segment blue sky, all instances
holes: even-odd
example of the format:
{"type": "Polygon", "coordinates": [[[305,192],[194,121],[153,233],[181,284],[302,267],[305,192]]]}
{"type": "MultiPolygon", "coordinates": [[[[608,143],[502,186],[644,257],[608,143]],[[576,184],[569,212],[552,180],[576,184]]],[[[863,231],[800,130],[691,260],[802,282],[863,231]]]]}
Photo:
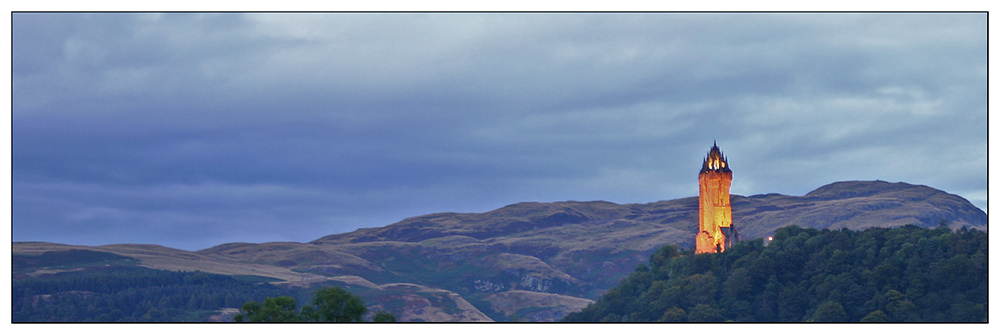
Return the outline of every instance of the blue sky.
{"type": "Polygon", "coordinates": [[[697,195],[697,171],[713,140],[725,151],[734,172],[733,194],[803,194],[834,181],[875,179],[926,185],[959,195],[986,211],[987,171],[987,49],[986,14],[693,14],[689,13],[573,14],[36,14],[20,13],[12,15],[12,240],[77,244],[154,243],[193,251],[228,242],[309,241],[327,235],[394,223],[407,217],[438,212],[483,212],[521,201],[605,200],[620,203],[645,203],[697,195]]]}

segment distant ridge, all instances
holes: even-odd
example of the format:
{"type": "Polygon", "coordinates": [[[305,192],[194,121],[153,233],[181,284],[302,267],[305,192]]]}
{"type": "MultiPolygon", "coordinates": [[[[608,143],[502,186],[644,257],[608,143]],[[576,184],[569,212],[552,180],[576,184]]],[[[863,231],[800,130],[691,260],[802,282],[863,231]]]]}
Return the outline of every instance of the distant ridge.
{"type": "Polygon", "coordinates": [[[838,229],[845,228],[857,230],[873,227],[896,227],[909,224],[930,228],[935,227],[944,221],[953,229],[964,227],[987,231],[987,214],[964,198],[926,186],[878,181],[844,181],[823,186],[801,197],[778,195],[769,195],[733,198],[734,220],[740,220],[741,233],[751,239],[767,236],[780,227],[792,224],[819,229],[838,229]]]}
{"type": "MultiPolygon", "coordinates": [[[[14,243],[13,254],[37,254],[45,251],[81,249],[113,253],[138,259],[146,267],[173,270],[196,270],[226,274],[250,274],[275,278],[288,285],[307,286],[325,282],[343,286],[360,294],[366,302],[394,313],[403,321],[553,321],[582,308],[615,285],[661,246],[675,243],[684,248],[693,247],[697,221],[697,196],[645,204],[619,204],[603,201],[512,204],[486,213],[436,213],[409,218],[391,225],[326,236],[307,243],[282,242],[225,244],[191,253],[157,246],[121,245],[82,247],[43,243],[14,243]]],[[[923,227],[937,227],[943,220],[952,228],[987,229],[987,214],[961,197],[926,186],[878,181],[848,181],[825,185],[803,196],[772,194],[732,197],[733,219],[745,240],[766,237],[780,227],[791,225],[820,229],[895,227],[912,224],[923,227]]]]}
{"type": "MultiPolygon", "coordinates": [[[[894,227],[910,224],[926,227],[936,227],[943,219],[953,228],[965,227],[987,230],[987,214],[964,198],[926,186],[880,181],[844,181],[825,185],[802,196],[771,194],[748,196],[732,195],[734,221],[748,239],[764,237],[783,226],[791,224],[820,229],[862,229],[870,227],[894,227]]],[[[605,201],[538,203],[518,203],[485,213],[436,213],[409,218],[385,227],[360,229],[354,232],[326,236],[309,243],[315,244],[344,243],[374,241],[404,241],[413,242],[445,236],[466,236],[481,239],[515,234],[528,229],[532,230],[571,224],[596,224],[617,220],[649,221],[670,226],[690,224],[692,229],[697,222],[697,197],[690,197],[646,204],[630,204],[620,205],[605,201]]],[[[689,246],[693,241],[677,240],[681,246],[689,246]]]]}

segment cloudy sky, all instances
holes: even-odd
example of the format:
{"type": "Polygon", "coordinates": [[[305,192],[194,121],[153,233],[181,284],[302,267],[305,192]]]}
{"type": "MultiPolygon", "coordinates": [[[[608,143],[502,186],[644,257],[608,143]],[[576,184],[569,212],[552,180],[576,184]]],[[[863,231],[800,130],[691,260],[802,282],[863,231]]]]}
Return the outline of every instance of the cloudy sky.
{"type": "Polygon", "coordinates": [[[522,201],[604,200],[619,203],[645,203],[697,195],[697,172],[707,151],[716,140],[734,169],[733,194],[803,194],[834,181],[875,179],[926,185],[959,195],[987,211],[987,17],[983,14],[688,14],[32,14],[19,13],[12,16],[12,240],[77,244],[154,243],[192,251],[227,242],[310,241],[326,235],[391,224],[408,217],[438,212],[484,212],[522,201]]]}

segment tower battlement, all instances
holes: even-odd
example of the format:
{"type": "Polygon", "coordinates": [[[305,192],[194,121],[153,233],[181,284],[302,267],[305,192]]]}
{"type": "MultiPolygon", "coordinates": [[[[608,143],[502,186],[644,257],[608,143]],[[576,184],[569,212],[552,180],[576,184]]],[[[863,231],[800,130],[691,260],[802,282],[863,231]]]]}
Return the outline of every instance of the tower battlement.
{"type": "Polygon", "coordinates": [[[714,143],[704,161],[699,176],[699,231],[696,237],[696,253],[710,253],[723,252],[734,243],[739,241],[739,236],[732,222],[732,210],[730,202],[730,191],[732,180],[732,173],[727,159],[717,145],[714,143]]]}

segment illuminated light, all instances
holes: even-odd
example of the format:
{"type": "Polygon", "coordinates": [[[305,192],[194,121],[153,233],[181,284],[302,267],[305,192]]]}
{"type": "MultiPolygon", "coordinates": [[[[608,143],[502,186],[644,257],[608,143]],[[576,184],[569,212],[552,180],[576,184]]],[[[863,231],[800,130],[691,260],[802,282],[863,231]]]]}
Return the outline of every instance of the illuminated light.
{"type": "Polygon", "coordinates": [[[774,237],[770,236],[768,237],[768,241],[772,241],[774,239],[772,238],[774,237]]]}

